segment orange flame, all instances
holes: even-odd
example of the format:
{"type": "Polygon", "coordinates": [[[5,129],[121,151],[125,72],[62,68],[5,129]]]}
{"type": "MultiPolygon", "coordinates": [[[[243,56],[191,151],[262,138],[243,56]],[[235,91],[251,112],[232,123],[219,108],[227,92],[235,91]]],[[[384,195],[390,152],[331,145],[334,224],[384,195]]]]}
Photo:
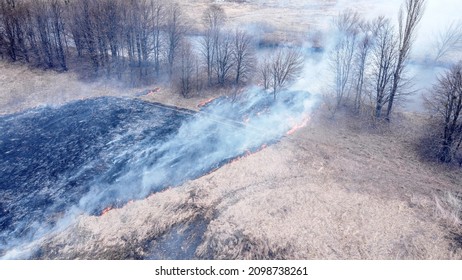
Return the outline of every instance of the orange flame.
{"type": "Polygon", "coordinates": [[[288,135],[292,135],[293,134],[300,129],[306,126],[307,126],[308,122],[309,122],[310,118],[308,115],[307,117],[305,117],[301,123],[295,124],[295,126],[290,129],[286,134],[288,135]]]}
{"type": "Polygon", "coordinates": [[[200,108],[206,105],[214,100],[216,98],[210,98],[208,99],[203,101],[198,104],[199,109],[200,108]]]}
{"type": "Polygon", "coordinates": [[[160,91],[160,88],[158,87],[156,88],[155,88],[149,91],[147,95],[151,95],[160,91]]]}
{"type": "Polygon", "coordinates": [[[114,209],[110,206],[108,207],[106,207],[106,208],[102,210],[101,215],[102,216],[106,214],[111,210],[114,209]]]}

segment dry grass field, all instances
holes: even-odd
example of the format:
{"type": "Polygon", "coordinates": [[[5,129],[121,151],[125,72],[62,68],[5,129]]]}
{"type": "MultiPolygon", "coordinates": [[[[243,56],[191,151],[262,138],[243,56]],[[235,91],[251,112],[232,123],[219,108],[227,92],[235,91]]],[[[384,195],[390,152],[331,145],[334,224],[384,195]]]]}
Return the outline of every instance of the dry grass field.
{"type": "Polygon", "coordinates": [[[33,108],[39,106],[56,106],[75,100],[105,96],[127,97],[131,98],[138,97],[148,101],[153,101],[160,102],[164,104],[186,108],[193,110],[198,110],[198,104],[210,98],[227,93],[226,91],[214,92],[204,92],[200,96],[196,95],[192,96],[188,99],[184,99],[181,95],[177,94],[167,86],[163,85],[155,85],[135,88],[127,87],[121,83],[105,80],[99,80],[90,82],[80,79],[76,73],[70,72],[59,73],[54,71],[46,71],[38,69],[34,69],[23,65],[9,63],[4,61],[0,61],[0,114],[11,114],[29,108],[33,108]],[[142,93],[149,93],[146,95],[138,96],[142,93]]]}
{"type": "MultiPolygon", "coordinates": [[[[102,216],[81,216],[76,223],[61,232],[42,240],[42,250],[38,258],[51,259],[133,259],[150,257],[152,248],[158,246],[165,248],[166,238],[186,232],[191,225],[202,223],[204,228],[197,237],[174,242],[170,246],[181,245],[186,247],[197,241],[192,258],[235,259],[462,259],[462,246],[461,201],[457,196],[461,191],[462,171],[421,160],[416,150],[424,122],[423,117],[416,114],[402,113],[390,127],[379,130],[367,129],[351,116],[339,114],[334,120],[327,117],[322,106],[314,112],[308,125],[265,149],[229,164],[203,177],[152,195],[143,200],[132,202],[119,209],[114,209],[102,216]]],[[[130,89],[104,82],[87,83],[79,80],[74,74],[30,69],[24,66],[0,62],[0,114],[6,114],[37,106],[65,103],[77,99],[108,95],[134,97],[138,92],[157,87],[130,89]]],[[[284,1],[293,3],[280,8],[277,1],[250,1],[240,4],[229,1],[223,4],[231,22],[259,24],[272,16],[271,24],[281,36],[289,29],[297,34],[321,22],[325,15],[335,13],[335,1],[284,1]]],[[[207,95],[184,99],[162,86],[159,91],[143,97],[143,99],[197,110],[197,104],[208,97],[207,95]]],[[[199,15],[210,1],[184,1],[188,11],[199,15]]]]}
{"type": "Polygon", "coordinates": [[[54,71],[46,71],[38,69],[34,69],[23,65],[13,64],[4,61],[0,61],[0,114],[4,114],[13,113],[28,108],[47,105],[59,105],[74,100],[102,96],[129,96],[133,90],[126,91],[121,87],[114,86],[108,83],[102,82],[95,82],[90,84],[79,80],[76,74],[71,72],[62,73],[58,73],[54,71]]]}

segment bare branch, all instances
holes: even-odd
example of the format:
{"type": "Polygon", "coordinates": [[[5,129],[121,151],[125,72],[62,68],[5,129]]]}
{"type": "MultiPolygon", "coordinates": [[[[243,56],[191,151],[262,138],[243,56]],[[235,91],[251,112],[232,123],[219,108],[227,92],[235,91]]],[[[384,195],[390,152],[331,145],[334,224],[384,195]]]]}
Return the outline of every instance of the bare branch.
{"type": "Polygon", "coordinates": [[[436,54],[434,59],[437,63],[443,60],[452,54],[462,51],[462,21],[457,22],[453,22],[442,32],[438,36],[437,41],[435,46],[436,54]]]}
{"type": "Polygon", "coordinates": [[[271,88],[275,100],[278,92],[297,78],[301,73],[304,63],[304,57],[301,51],[297,49],[287,48],[281,48],[262,64],[260,71],[263,79],[265,89],[271,88]]]}

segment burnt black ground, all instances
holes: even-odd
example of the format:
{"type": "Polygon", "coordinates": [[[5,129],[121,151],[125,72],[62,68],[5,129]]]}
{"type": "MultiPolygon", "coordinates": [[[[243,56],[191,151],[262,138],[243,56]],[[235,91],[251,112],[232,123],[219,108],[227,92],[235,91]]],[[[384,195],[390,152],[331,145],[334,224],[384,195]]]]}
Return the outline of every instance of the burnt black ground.
{"type": "Polygon", "coordinates": [[[105,207],[119,207],[131,200],[142,199],[150,194],[201,176],[225,164],[234,158],[276,141],[290,129],[289,120],[302,116],[305,112],[304,101],[310,96],[305,93],[289,93],[275,101],[271,96],[254,91],[236,100],[228,98],[219,98],[203,107],[199,113],[135,99],[124,99],[107,97],[73,102],[60,107],[45,107],[0,117],[0,173],[0,258],[7,251],[48,234],[55,225],[71,222],[80,212],[98,216],[105,207]]]}
{"type": "MultiPolygon", "coordinates": [[[[74,102],[57,108],[48,107],[35,109],[17,114],[0,117],[0,128],[2,132],[0,138],[0,214],[0,244],[5,247],[10,237],[17,238],[30,237],[36,233],[36,224],[53,224],[55,216],[60,216],[72,205],[77,204],[82,196],[89,191],[92,181],[98,181],[101,186],[111,183],[126,171],[131,155],[121,151],[134,149],[141,146],[163,141],[174,133],[185,119],[190,117],[190,111],[149,103],[134,99],[105,98],[101,98],[74,102]],[[137,127],[141,128],[133,132],[128,132],[137,127]]],[[[100,211],[104,204],[97,207],[93,207],[92,211],[100,211]]]]}

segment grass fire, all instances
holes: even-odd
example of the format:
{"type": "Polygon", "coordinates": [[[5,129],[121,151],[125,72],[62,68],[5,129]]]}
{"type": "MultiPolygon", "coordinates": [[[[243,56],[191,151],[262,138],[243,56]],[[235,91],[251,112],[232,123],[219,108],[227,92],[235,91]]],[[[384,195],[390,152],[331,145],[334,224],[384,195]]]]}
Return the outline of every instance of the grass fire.
{"type": "Polygon", "coordinates": [[[462,27],[459,16],[462,4],[454,0],[339,1],[335,0],[255,1],[71,0],[0,0],[0,259],[145,259],[274,260],[305,259],[383,259],[462,259],[462,102],[461,61],[462,27]]]}

